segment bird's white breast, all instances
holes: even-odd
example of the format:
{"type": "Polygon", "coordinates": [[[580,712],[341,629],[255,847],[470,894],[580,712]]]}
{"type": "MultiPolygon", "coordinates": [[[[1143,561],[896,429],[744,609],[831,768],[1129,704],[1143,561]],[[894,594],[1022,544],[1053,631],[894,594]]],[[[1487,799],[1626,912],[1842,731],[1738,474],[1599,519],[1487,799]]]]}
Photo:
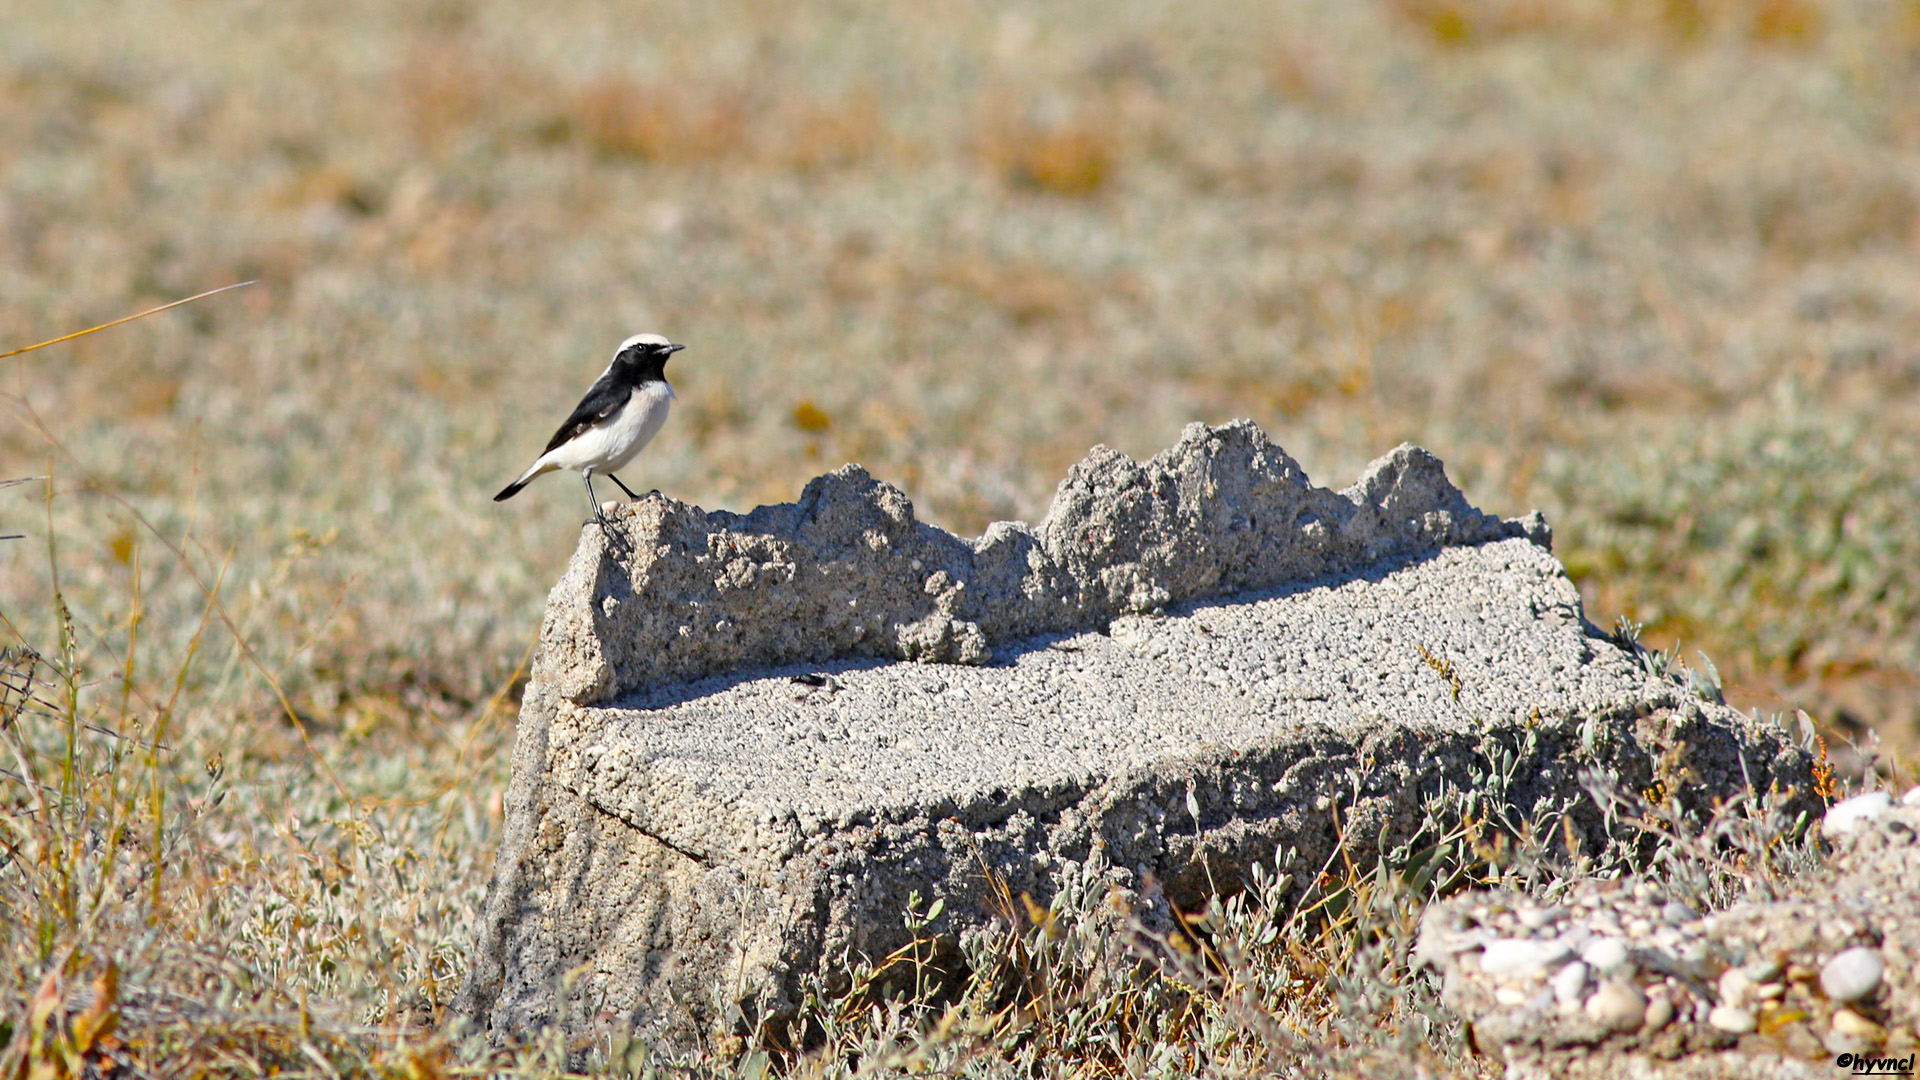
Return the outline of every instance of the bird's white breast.
{"type": "Polygon", "coordinates": [[[638,387],[621,410],[545,456],[545,460],[562,469],[587,470],[603,475],[623,468],[653,439],[664,423],[675,396],[669,384],[663,380],[638,387]]]}

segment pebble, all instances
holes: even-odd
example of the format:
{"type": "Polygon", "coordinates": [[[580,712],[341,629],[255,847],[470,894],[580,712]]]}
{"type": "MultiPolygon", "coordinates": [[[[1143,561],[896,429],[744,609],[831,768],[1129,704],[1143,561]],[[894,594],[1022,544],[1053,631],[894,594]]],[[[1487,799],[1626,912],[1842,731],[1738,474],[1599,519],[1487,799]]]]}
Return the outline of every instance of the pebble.
{"type": "Polygon", "coordinates": [[[1606,936],[1597,938],[1587,943],[1581,952],[1581,957],[1591,968],[1604,974],[1611,974],[1626,964],[1629,955],[1626,943],[1617,936],[1606,936]]]}
{"type": "Polygon", "coordinates": [[[1480,960],[1481,972],[1496,976],[1515,976],[1535,974],[1560,963],[1571,956],[1571,949],[1563,942],[1526,939],[1496,939],[1486,945],[1480,960]]]}
{"type": "Polygon", "coordinates": [[[1856,1001],[1871,995],[1880,985],[1884,972],[1884,962],[1877,949],[1862,946],[1848,949],[1836,955],[1825,964],[1820,973],[1820,988],[1830,1000],[1843,1003],[1856,1001]]]}
{"type": "Polygon", "coordinates": [[[1563,967],[1552,979],[1552,989],[1556,1000],[1563,1004],[1578,1004],[1582,998],[1587,985],[1588,975],[1588,967],[1584,962],[1575,961],[1563,967]]]}
{"type": "Polygon", "coordinates": [[[1741,968],[1729,968],[1718,978],[1717,987],[1722,1004],[1740,1008],[1744,1008],[1750,1005],[1754,996],[1755,984],[1741,968]]]}
{"type": "Polygon", "coordinates": [[[1654,998],[1649,1002],[1645,1013],[1644,1026],[1648,1031],[1657,1031],[1665,1027],[1674,1018],[1675,1010],[1671,1001],[1664,996],[1654,998]]]}
{"type": "Polygon", "coordinates": [[[1744,1034],[1754,1031],[1757,1026],[1756,1018],[1748,1010],[1730,1005],[1723,1004],[1713,1008],[1708,1016],[1708,1023],[1714,1028],[1736,1034],[1744,1034]]]}
{"type": "Polygon", "coordinates": [[[1568,909],[1562,905],[1552,907],[1527,909],[1519,913],[1519,921],[1526,929],[1537,930],[1563,919],[1569,914],[1568,909]]]}
{"type": "Polygon", "coordinates": [[[1601,986],[1585,1003],[1584,1009],[1589,1018],[1613,1031],[1630,1031],[1640,1027],[1645,1019],[1648,1005],[1646,997],[1630,983],[1610,981],[1601,986]]]}
{"type": "Polygon", "coordinates": [[[1661,911],[1661,918],[1670,925],[1677,926],[1683,925],[1698,918],[1698,913],[1686,904],[1676,901],[1665,904],[1661,911]]]}
{"type": "Polygon", "coordinates": [[[1920,786],[1916,786],[1904,794],[1901,801],[1904,806],[1915,807],[1920,807],[1920,786]]]}
{"type": "Polygon", "coordinates": [[[1751,961],[1742,967],[1743,973],[1756,984],[1773,982],[1779,978],[1783,971],[1782,965],[1777,960],[1766,958],[1751,961]]]}
{"type": "Polygon", "coordinates": [[[1885,1032],[1880,1026],[1850,1009],[1836,1009],[1831,1019],[1832,1030],[1846,1036],[1869,1040],[1878,1040],[1884,1036],[1885,1032]]]}
{"type": "Polygon", "coordinates": [[[1876,791],[1854,796],[1836,804],[1827,811],[1823,820],[1823,830],[1831,836],[1852,832],[1865,822],[1879,816],[1893,806],[1890,794],[1884,791],[1876,791]]]}

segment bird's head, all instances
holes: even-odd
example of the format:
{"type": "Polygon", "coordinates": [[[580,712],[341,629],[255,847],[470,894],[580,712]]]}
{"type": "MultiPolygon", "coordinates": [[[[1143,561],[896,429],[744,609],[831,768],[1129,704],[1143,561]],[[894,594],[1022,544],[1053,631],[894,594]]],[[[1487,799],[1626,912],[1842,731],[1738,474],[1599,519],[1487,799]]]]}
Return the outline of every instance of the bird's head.
{"type": "Polygon", "coordinates": [[[652,333],[641,333],[628,338],[621,344],[614,358],[614,365],[633,366],[656,375],[662,370],[667,359],[674,353],[685,348],[685,345],[673,343],[663,336],[652,333]]]}

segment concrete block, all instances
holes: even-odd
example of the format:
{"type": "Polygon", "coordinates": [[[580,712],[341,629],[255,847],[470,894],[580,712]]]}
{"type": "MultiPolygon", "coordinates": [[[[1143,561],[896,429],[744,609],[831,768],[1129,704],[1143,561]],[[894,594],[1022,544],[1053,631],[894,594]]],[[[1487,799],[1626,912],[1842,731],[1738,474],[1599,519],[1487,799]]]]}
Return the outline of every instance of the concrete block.
{"type": "Polygon", "coordinates": [[[1690,799],[1806,779],[1806,756],[1732,711],[1658,676],[1587,622],[1538,516],[1507,522],[1470,508],[1431,454],[1403,445],[1342,493],[1313,487],[1291,458],[1245,423],[1188,429],[1178,445],[1143,465],[1101,448],[1072,470],[1041,525],[997,524],[972,542],[915,521],[906,496],[852,466],[810,483],[800,502],[733,516],[650,497],[622,512],[629,542],[610,546],[591,526],[549,604],[540,653],[523,705],[503,842],[457,1010],[506,1039],[555,1023],[579,1035],[631,1029],[671,1047],[725,1034],[776,1038],[797,1007],[799,979],[859,954],[879,958],[908,940],[902,917],[910,893],[946,901],[931,930],[956,942],[989,926],[996,892],[1119,904],[1160,923],[1292,848],[1285,871],[1304,887],[1338,849],[1364,863],[1413,840],[1424,822],[1474,802],[1518,823],[1576,802],[1585,770],[1607,769],[1634,785],[1679,762],[1698,780],[1690,799]]]}

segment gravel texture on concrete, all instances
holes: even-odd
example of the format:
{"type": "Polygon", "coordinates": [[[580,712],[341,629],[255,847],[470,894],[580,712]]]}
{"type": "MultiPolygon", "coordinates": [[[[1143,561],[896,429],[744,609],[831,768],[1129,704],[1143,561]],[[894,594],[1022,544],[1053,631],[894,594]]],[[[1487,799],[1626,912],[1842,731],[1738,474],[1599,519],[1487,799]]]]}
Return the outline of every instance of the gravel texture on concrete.
{"type": "MultiPolygon", "coordinates": [[[[813,482],[801,504],[727,516],[650,498],[623,515],[633,538],[612,547],[592,528],[552,598],[521,720],[503,842],[457,1011],[506,1038],[555,1022],[580,1035],[630,1027],[671,1046],[735,1034],[772,1036],[796,1008],[802,977],[904,945],[908,896],[945,900],[930,930],[956,942],[991,925],[994,893],[1109,900],[1153,926],[1291,847],[1283,868],[1303,889],[1338,850],[1366,864],[1469,805],[1514,822],[1566,815],[1589,769],[1644,787],[1660,769],[1687,769],[1690,799],[1808,780],[1805,753],[1666,677],[1590,625],[1538,519],[1506,523],[1469,508],[1428,453],[1402,446],[1343,494],[1317,489],[1251,424],[1190,428],[1178,446],[1144,466],[1099,449],[1072,472],[1041,528],[998,525],[972,544],[915,522],[905,496],[851,468],[813,482]]],[[[1568,827],[1594,831],[1597,820],[1572,811],[1568,827]]]]}
{"type": "Polygon", "coordinates": [[[1432,907],[1423,921],[1417,956],[1443,976],[1443,1001],[1468,1019],[1477,1047],[1507,1064],[1515,1077],[1786,1078],[1856,1072],[1839,1059],[1905,1059],[1909,1071],[1920,1042],[1920,788],[1899,804],[1865,795],[1828,813],[1825,832],[1832,854],[1817,871],[1792,879],[1788,896],[1707,913],[1700,897],[1668,896],[1647,882],[1595,881],[1549,905],[1512,893],[1473,893],[1432,907]]]}

